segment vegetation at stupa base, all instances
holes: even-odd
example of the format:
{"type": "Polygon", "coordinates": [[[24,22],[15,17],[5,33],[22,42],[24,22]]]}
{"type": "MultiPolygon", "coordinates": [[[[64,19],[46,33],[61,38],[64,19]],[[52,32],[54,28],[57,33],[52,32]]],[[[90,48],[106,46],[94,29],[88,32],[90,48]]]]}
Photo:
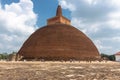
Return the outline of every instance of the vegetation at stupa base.
{"type": "MultiPolygon", "coordinates": [[[[3,60],[7,61],[11,61],[10,58],[12,56],[16,55],[17,53],[18,52],[14,52],[10,53],[0,53],[0,60],[2,61],[3,60]]],[[[115,55],[113,54],[114,55],[110,55],[103,53],[100,54],[102,59],[106,60],[115,61],[115,55]]]]}

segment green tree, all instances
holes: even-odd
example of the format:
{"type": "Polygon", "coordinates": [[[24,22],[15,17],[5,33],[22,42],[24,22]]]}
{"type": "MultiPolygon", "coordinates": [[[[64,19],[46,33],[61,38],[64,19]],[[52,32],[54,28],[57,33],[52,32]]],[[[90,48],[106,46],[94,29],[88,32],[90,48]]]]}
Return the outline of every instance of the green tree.
{"type": "Polygon", "coordinates": [[[102,53],[101,54],[101,58],[106,58],[112,61],[115,61],[115,55],[109,55],[102,53]]]}
{"type": "Polygon", "coordinates": [[[9,54],[7,53],[0,53],[0,61],[2,59],[3,60],[7,60],[9,57],[9,55],[14,54],[18,53],[17,52],[13,52],[9,54]]]}

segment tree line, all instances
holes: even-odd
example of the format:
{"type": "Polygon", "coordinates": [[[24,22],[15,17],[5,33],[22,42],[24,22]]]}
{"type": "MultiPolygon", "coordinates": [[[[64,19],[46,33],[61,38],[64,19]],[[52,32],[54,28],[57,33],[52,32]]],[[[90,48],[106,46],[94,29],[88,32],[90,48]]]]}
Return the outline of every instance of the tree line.
{"type": "Polygon", "coordinates": [[[9,56],[17,53],[18,52],[13,52],[11,53],[0,53],[0,60],[8,60],[9,56]]]}

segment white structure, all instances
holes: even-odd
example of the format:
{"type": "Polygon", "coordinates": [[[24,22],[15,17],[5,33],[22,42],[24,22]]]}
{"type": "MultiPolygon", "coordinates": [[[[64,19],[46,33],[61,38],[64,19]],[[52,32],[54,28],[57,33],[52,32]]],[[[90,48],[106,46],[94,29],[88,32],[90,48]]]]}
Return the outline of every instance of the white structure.
{"type": "Polygon", "coordinates": [[[120,52],[119,52],[115,54],[115,60],[120,62],[120,52]]]}

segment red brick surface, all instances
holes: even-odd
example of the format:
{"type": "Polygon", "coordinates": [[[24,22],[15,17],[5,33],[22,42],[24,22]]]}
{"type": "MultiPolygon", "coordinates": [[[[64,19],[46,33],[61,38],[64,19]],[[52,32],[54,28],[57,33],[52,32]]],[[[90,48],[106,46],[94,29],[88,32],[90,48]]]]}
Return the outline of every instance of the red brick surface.
{"type": "Polygon", "coordinates": [[[49,25],[45,26],[39,29],[32,34],[25,42],[19,51],[18,54],[23,56],[25,58],[41,58],[49,60],[61,60],[76,59],[87,58],[89,57],[94,58],[99,56],[99,53],[97,49],[91,40],[83,33],[74,27],[69,25],[56,23],[57,24],[49,25]]]}

